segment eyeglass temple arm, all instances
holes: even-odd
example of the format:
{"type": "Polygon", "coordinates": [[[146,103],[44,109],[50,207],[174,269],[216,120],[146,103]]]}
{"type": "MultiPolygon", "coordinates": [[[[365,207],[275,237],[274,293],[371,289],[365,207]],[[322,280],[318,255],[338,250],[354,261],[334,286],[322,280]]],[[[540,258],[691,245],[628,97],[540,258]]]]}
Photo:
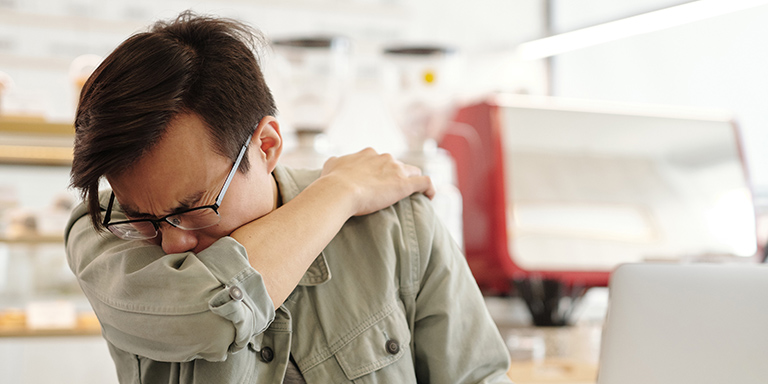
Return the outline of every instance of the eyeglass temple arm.
{"type": "Polygon", "coordinates": [[[112,208],[115,197],[114,193],[112,191],[110,198],[103,223],[104,226],[106,227],[109,222],[111,218],[111,216],[112,208]]]}
{"type": "Polygon", "coordinates": [[[243,145],[233,166],[233,167],[227,177],[224,185],[215,203],[217,207],[220,206],[224,196],[231,182],[239,167],[241,161],[247,149],[252,137],[252,134],[248,136],[245,144],[243,145]]]}

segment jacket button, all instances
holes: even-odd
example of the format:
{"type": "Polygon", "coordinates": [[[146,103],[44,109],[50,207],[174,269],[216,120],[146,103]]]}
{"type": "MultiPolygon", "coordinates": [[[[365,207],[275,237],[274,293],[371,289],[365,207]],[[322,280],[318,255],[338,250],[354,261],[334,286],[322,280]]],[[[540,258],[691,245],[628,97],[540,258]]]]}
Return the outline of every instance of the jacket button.
{"type": "Polygon", "coordinates": [[[274,354],[273,350],[269,347],[265,347],[261,349],[260,354],[263,361],[267,363],[271,362],[274,358],[274,354]]]}
{"type": "Polygon", "coordinates": [[[242,290],[238,287],[237,286],[233,286],[229,288],[229,293],[231,298],[237,301],[239,301],[243,299],[243,294],[242,290]]]}
{"type": "Polygon", "coordinates": [[[397,340],[393,339],[391,339],[386,341],[385,347],[388,353],[394,355],[398,353],[400,349],[400,347],[397,340]]]}

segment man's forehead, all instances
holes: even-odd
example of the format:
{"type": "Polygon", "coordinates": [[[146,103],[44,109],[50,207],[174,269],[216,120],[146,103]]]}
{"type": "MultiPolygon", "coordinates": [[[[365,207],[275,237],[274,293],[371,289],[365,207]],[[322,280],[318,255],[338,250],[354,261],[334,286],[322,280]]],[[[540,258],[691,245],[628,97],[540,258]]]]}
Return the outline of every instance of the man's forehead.
{"type": "Polygon", "coordinates": [[[112,189],[120,206],[120,210],[128,216],[136,218],[144,218],[161,217],[201,205],[200,202],[206,194],[206,190],[199,190],[186,194],[182,195],[178,198],[170,199],[167,203],[158,199],[153,199],[151,195],[146,201],[153,204],[150,206],[142,206],[141,202],[136,202],[132,201],[123,193],[121,198],[120,189],[112,189]]]}
{"type": "Polygon", "coordinates": [[[216,152],[210,144],[207,129],[194,115],[180,115],[170,123],[160,140],[130,166],[118,173],[106,176],[124,213],[135,217],[161,217],[183,209],[195,206],[208,195],[212,193],[229,163],[229,159],[216,152]]]}

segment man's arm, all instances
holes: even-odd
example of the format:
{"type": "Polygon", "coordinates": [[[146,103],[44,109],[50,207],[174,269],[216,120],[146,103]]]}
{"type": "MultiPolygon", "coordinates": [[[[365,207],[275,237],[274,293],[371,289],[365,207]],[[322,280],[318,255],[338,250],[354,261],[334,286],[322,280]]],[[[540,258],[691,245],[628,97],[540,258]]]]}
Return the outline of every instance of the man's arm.
{"type": "Polygon", "coordinates": [[[286,204],[291,209],[278,209],[265,216],[268,220],[260,219],[238,229],[230,235],[252,252],[248,252],[250,264],[262,275],[275,308],[279,307],[292,291],[316,257],[338,232],[350,216],[369,214],[388,206],[415,192],[423,192],[431,198],[434,194],[434,189],[428,177],[422,176],[418,168],[397,162],[388,154],[379,154],[369,148],[354,154],[330,159],[326,162],[320,178],[308,186],[303,192],[286,204]]]}
{"type": "Polygon", "coordinates": [[[78,207],[76,214],[65,238],[68,261],[101,324],[104,337],[118,349],[160,361],[187,361],[198,358],[214,361],[224,360],[228,352],[244,348],[251,336],[265,330],[274,317],[274,310],[261,276],[248,264],[246,250],[232,238],[224,237],[200,253],[164,254],[160,247],[144,241],[124,241],[109,233],[96,233],[84,208],[78,207]]]}
{"type": "Polygon", "coordinates": [[[419,245],[421,277],[415,299],[415,314],[413,334],[414,355],[418,382],[453,383],[512,383],[506,374],[509,362],[508,351],[485,305],[484,300],[462,253],[444,226],[440,223],[427,199],[411,198],[419,245]]]}
{"type": "Polygon", "coordinates": [[[65,236],[69,264],[101,322],[105,338],[119,349],[160,361],[186,361],[197,358],[222,361],[229,352],[245,347],[250,337],[266,329],[274,317],[274,311],[291,292],[311,263],[351,215],[370,213],[414,192],[433,193],[429,179],[419,175],[418,170],[393,161],[391,157],[365,150],[355,154],[330,160],[321,177],[300,195],[269,215],[245,225],[200,253],[164,254],[160,247],[141,241],[123,241],[108,233],[96,233],[88,220],[87,213],[82,206],[74,212],[65,236]]]}

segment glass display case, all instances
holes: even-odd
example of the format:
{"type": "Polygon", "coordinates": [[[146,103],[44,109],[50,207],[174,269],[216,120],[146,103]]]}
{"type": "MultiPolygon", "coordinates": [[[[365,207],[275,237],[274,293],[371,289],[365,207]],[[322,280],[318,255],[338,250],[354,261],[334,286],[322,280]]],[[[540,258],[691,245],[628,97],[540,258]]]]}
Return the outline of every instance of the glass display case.
{"type": "Polygon", "coordinates": [[[71,124],[57,124],[31,118],[2,117],[0,121],[0,213],[0,336],[71,334],[99,334],[98,325],[66,261],[63,234],[69,212],[77,198],[76,193],[68,188],[72,152],[73,130],[71,124]]]}

